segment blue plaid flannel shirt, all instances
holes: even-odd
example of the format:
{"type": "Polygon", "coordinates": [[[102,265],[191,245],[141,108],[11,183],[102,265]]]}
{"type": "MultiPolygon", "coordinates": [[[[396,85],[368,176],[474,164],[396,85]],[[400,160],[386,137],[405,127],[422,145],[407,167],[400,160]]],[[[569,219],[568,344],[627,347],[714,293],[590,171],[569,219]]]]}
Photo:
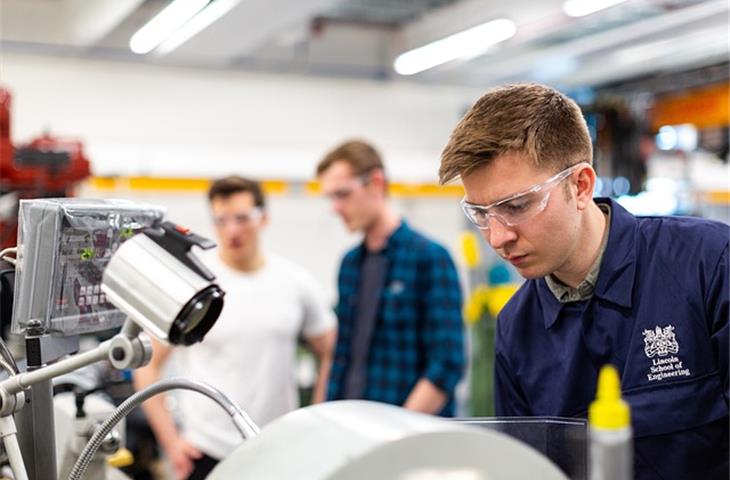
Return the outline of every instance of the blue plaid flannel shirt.
{"type": "MultiPolygon", "coordinates": [[[[455,387],[462,376],[465,364],[462,313],[462,297],[458,276],[451,258],[446,249],[409,228],[405,221],[391,236],[384,251],[386,259],[386,282],[382,290],[376,321],[370,345],[364,399],[399,405],[403,405],[414,386],[422,378],[427,379],[448,395],[448,402],[441,415],[453,415],[454,409],[453,395],[455,387]]],[[[361,244],[348,252],[343,259],[338,277],[339,299],[336,310],[339,323],[336,349],[328,386],[328,399],[342,399],[352,343],[353,324],[355,320],[361,267],[365,246],[361,244]]]]}

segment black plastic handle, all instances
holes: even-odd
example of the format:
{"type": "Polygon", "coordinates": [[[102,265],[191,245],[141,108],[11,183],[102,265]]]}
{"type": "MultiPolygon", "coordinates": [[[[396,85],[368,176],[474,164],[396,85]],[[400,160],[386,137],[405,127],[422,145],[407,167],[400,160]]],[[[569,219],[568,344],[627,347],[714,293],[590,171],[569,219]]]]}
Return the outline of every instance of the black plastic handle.
{"type": "Polygon", "coordinates": [[[204,278],[210,281],[215,280],[215,275],[207,269],[199,259],[190,251],[193,246],[197,246],[203,249],[210,249],[216,246],[215,242],[192,232],[188,229],[175,224],[172,222],[167,221],[162,223],[156,228],[147,228],[142,232],[185,265],[192,270],[204,278]]]}

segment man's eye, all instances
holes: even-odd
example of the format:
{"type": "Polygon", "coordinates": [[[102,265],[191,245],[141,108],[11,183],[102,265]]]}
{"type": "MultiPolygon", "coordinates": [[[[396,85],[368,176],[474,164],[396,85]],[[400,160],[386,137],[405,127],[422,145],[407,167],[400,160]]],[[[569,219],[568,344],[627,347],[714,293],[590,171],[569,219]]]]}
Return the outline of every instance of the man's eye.
{"type": "Polygon", "coordinates": [[[528,209],[530,205],[530,201],[522,201],[520,202],[511,202],[501,206],[503,207],[505,213],[515,214],[524,212],[528,209]]]}
{"type": "Polygon", "coordinates": [[[475,220],[482,220],[486,218],[487,216],[486,212],[480,209],[472,209],[472,215],[475,220]]]}

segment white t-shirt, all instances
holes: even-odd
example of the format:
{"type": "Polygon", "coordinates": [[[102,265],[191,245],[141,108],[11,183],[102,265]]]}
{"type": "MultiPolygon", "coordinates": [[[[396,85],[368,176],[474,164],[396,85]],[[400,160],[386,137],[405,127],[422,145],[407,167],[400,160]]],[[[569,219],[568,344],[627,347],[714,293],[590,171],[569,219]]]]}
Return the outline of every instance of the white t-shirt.
{"type": "MultiPolygon", "coordinates": [[[[216,283],[226,292],[222,314],[202,342],[189,347],[175,348],[171,366],[177,375],[206,382],[218,388],[241,407],[259,427],[299,406],[297,384],[296,353],[297,339],[300,334],[307,338],[320,335],[335,327],[336,321],[333,311],[327,304],[321,289],[311,275],[300,267],[278,256],[268,255],[262,268],[250,274],[228,268],[215,254],[202,259],[216,276],[216,283]]],[[[223,409],[211,400],[199,394],[183,391],[179,397],[183,435],[200,450],[215,458],[223,458],[242,442],[242,438],[223,409]]]]}

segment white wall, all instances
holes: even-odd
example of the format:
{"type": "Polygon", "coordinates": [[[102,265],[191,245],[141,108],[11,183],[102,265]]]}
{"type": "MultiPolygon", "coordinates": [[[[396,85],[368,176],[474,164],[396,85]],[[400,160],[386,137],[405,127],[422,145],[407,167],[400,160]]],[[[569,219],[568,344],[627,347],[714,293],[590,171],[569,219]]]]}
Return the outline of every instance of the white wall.
{"type": "Polygon", "coordinates": [[[188,69],[127,63],[4,53],[0,57],[0,83],[13,93],[12,136],[16,144],[29,139],[48,128],[53,134],[83,139],[96,175],[213,176],[234,172],[264,178],[309,179],[320,156],[339,141],[352,136],[364,137],[378,145],[384,154],[393,181],[435,181],[441,149],[456,122],[482,91],[470,89],[369,81],[269,75],[218,70],[188,69]]]}

